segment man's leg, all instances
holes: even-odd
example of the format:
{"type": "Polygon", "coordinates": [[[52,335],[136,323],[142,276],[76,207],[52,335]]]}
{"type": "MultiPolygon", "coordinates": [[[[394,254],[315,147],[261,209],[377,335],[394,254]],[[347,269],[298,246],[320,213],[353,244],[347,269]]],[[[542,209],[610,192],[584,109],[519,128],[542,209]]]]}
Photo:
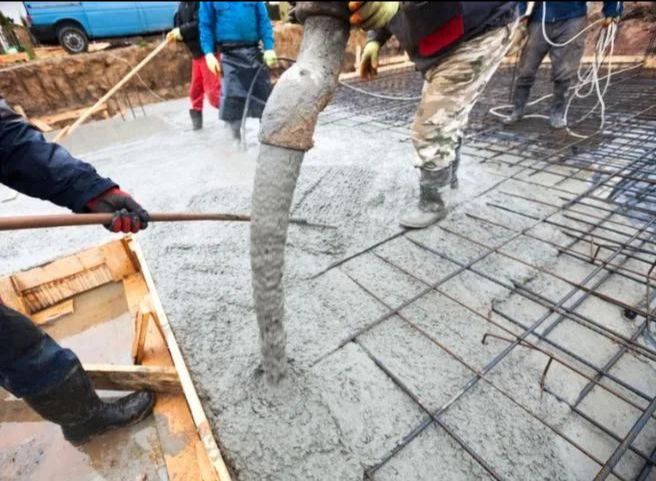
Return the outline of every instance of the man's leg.
{"type": "Polygon", "coordinates": [[[203,66],[206,70],[205,59],[202,57],[198,59],[192,59],[192,67],[191,80],[189,94],[191,102],[191,108],[189,112],[191,118],[193,130],[197,130],[202,129],[202,115],[204,91],[203,84],[203,66]]]}
{"type": "Polygon", "coordinates": [[[154,403],[154,396],[148,392],[137,392],[122,398],[113,403],[105,403],[98,398],[79,360],[72,351],[63,348],[28,318],[16,311],[0,304],[0,385],[16,396],[21,398],[44,418],[61,426],[66,439],[73,444],[79,445],[108,430],[135,423],[149,415],[154,403]]]}
{"type": "Polygon", "coordinates": [[[440,220],[446,216],[451,179],[451,170],[470,112],[485,86],[496,70],[511,44],[514,33],[510,27],[502,27],[458,46],[447,58],[427,72],[421,100],[412,128],[412,138],[418,157],[420,172],[420,196],[418,207],[401,219],[401,225],[410,228],[422,228],[440,220]]]}
{"type": "Polygon", "coordinates": [[[528,37],[519,59],[518,72],[515,87],[513,94],[513,109],[509,119],[505,122],[510,124],[518,121],[523,117],[532,86],[535,80],[539,67],[550,48],[543,35],[540,22],[531,22],[528,26],[528,37]]]}
{"type": "MultiPolygon", "coordinates": [[[[565,114],[568,90],[576,77],[584,49],[586,35],[582,35],[567,45],[551,49],[549,54],[552,64],[553,99],[550,117],[550,123],[553,128],[563,128],[567,125],[565,114]]],[[[552,24],[549,29],[552,36],[552,40],[558,43],[566,43],[587,26],[587,17],[579,17],[552,24]]]]}
{"type": "MultiPolygon", "coordinates": [[[[213,107],[219,109],[220,87],[221,78],[210,71],[205,62],[202,62],[201,69],[204,92],[209,103],[213,107]]],[[[217,58],[220,58],[220,54],[216,53],[217,58]]]]}

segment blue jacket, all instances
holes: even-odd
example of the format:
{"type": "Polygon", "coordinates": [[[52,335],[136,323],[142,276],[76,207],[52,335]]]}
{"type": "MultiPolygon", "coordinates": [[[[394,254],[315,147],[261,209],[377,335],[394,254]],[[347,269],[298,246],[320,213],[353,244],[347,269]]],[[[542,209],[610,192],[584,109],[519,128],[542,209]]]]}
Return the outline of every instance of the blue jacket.
{"type": "Polygon", "coordinates": [[[263,44],[264,50],[270,50],[274,48],[274,38],[270,19],[264,2],[201,2],[199,14],[199,27],[201,47],[204,54],[215,53],[217,43],[257,43],[261,40],[263,44]]]}
{"type": "Polygon", "coordinates": [[[0,96],[0,182],[26,195],[50,201],[58,205],[69,208],[75,212],[84,212],[86,203],[107,190],[118,185],[109,179],[100,177],[92,166],[73,157],[67,150],[55,143],[50,143],[45,140],[42,134],[9,108],[4,100],[0,96]]]}
{"type": "MultiPolygon", "coordinates": [[[[545,23],[553,23],[573,18],[583,17],[587,15],[587,11],[586,2],[576,1],[563,1],[559,2],[551,1],[547,3],[545,23]]],[[[603,14],[606,17],[617,17],[621,15],[623,8],[623,2],[613,1],[604,1],[603,14]]],[[[531,22],[541,22],[543,13],[542,9],[545,2],[536,2],[531,17],[531,22]]],[[[522,15],[526,12],[527,2],[519,2],[520,6],[520,14],[522,15]]]]}

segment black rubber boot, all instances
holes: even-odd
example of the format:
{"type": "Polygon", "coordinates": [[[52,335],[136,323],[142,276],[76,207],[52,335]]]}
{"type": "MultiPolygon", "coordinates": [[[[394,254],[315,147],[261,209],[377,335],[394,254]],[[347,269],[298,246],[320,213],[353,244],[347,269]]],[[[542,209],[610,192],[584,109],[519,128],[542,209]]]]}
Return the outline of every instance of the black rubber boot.
{"type": "Polygon", "coordinates": [[[420,169],[420,195],[417,207],[401,218],[400,223],[402,227],[419,229],[429,226],[445,218],[447,213],[448,202],[450,193],[451,175],[451,166],[437,170],[432,170],[420,169]]]}
{"type": "Polygon", "coordinates": [[[530,93],[530,86],[517,86],[513,94],[513,110],[510,115],[508,119],[504,119],[503,123],[508,125],[513,124],[517,122],[523,118],[525,111],[526,106],[530,93]]]}
{"type": "Polygon", "coordinates": [[[227,124],[234,140],[241,141],[241,121],[236,120],[238,121],[228,121],[227,124]]]}
{"type": "Polygon", "coordinates": [[[75,446],[80,445],[107,431],[136,423],[147,417],[152,411],[155,399],[152,393],[144,391],[134,393],[119,399],[111,403],[104,402],[98,397],[86,373],[79,363],[62,382],[43,393],[24,398],[25,402],[45,419],[61,426],[65,439],[75,446]]]}
{"type": "Polygon", "coordinates": [[[554,82],[553,101],[550,116],[550,124],[553,129],[561,129],[566,127],[567,123],[566,124],[565,112],[567,101],[567,94],[569,87],[569,82],[554,82]]]}
{"type": "Polygon", "coordinates": [[[192,125],[192,129],[195,130],[199,130],[203,128],[203,122],[202,111],[199,111],[191,109],[189,112],[191,119],[192,125]]]}

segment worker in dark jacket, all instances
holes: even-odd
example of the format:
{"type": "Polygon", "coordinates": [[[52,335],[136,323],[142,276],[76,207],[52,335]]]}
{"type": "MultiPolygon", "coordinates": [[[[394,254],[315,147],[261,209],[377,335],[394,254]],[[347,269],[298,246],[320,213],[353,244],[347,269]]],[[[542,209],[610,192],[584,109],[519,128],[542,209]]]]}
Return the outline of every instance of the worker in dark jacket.
{"type": "Polygon", "coordinates": [[[167,40],[172,41],[183,41],[187,47],[192,57],[191,81],[189,93],[191,104],[190,114],[193,130],[202,129],[203,124],[202,119],[203,103],[205,95],[209,103],[215,108],[219,109],[220,77],[209,69],[203,55],[200,44],[198,18],[199,6],[200,2],[186,2],[180,2],[178,10],[174,17],[175,28],[167,34],[167,40]]]}
{"type": "Polygon", "coordinates": [[[412,128],[412,139],[418,158],[417,164],[420,174],[420,195],[418,205],[400,219],[401,225],[408,228],[423,228],[446,217],[450,189],[457,186],[457,170],[459,162],[459,150],[469,114],[484,88],[512,44],[516,27],[516,2],[349,2],[352,23],[369,31],[369,40],[364,48],[360,71],[362,78],[368,78],[377,73],[378,59],[381,46],[394,34],[425,78],[422,96],[412,128]]]}
{"type": "MultiPolygon", "coordinates": [[[[567,102],[567,93],[576,75],[583,53],[586,35],[582,33],[587,25],[587,11],[586,2],[571,1],[569,2],[535,2],[533,11],[523,20],[522,28],[527,28],[528,33],[526,44],[521,54],[516,84],[513,96],[513,110],[506,123],[515,123],[523,117],[528,99],[539,67],[545,56],[549,54],[551,61],[551,77],[553,84],[553,96],[550,117],[550,125],[556,129],[566,127],[565,113],[567,102]]],[[[616,22],[621,15],[623,2],[608,1],[603,3],[604,24],[608,26],[612,22],[616,22]]],[[[520,2],[520,14],[527,14],[527,2],[520,2]]]]}
{"type": "Polygon", "coordinates": [[[269,69],[277,64],[272,26],[264,2],[219,2],[201,2],[199,14],[201,47],[210,70],[223,75],[221,96],[220,119],[227,122],[235,138],[240,139],[240,128],[247,98],[250,94],[248,117],[260,118],[271,90],[269,74],[263,66],[263,62],[269,69]],[[221,56],[220,64],[214,53],[218,46],[221,56]],[[259,45],[261,41],[263,48],[263,52],[259,45]]]}
{"type": "MultiPolygon", "coordinates": [[[[154,401],[153,393],[137,392],[110,403],[103,402],[96,394],[77,356],[72,351],[63,348],[25,316],[3,304],[0,297],[0,385],[15,396],[20,397],[44,418],[61,426],[65,438],[73,444],[79,445],[108,430],[137,422],[150,414],[154,401]]],[[[8,107],[4,99],[0,98],[0,182],[24,194],[44,199],[77,212],[113,212],[114,216],[107,228],[115,232],[136,232],[147,227],[149,215],[130,195],[120,190],[112,180],[99,176],[92,166],[74,158],[62,146],[46,142],[41,133],[8,107]]]]}

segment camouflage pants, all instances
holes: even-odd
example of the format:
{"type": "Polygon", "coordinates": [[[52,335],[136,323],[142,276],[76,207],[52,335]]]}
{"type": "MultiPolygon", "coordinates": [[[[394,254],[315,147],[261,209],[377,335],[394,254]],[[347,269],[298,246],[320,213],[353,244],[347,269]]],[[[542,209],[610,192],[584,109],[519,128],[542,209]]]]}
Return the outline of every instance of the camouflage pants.
{"type": "Polygon", "coordinates": [[[426,72],[421,100],[412,127],[412,140],[418,155],[418,167],[428,170],[441,170],[450,166],[453,162],[471,111],[474,105],[510,47],[516,30],[516,25],[496,29],[460,45],[440,63],[426,72]]]}

